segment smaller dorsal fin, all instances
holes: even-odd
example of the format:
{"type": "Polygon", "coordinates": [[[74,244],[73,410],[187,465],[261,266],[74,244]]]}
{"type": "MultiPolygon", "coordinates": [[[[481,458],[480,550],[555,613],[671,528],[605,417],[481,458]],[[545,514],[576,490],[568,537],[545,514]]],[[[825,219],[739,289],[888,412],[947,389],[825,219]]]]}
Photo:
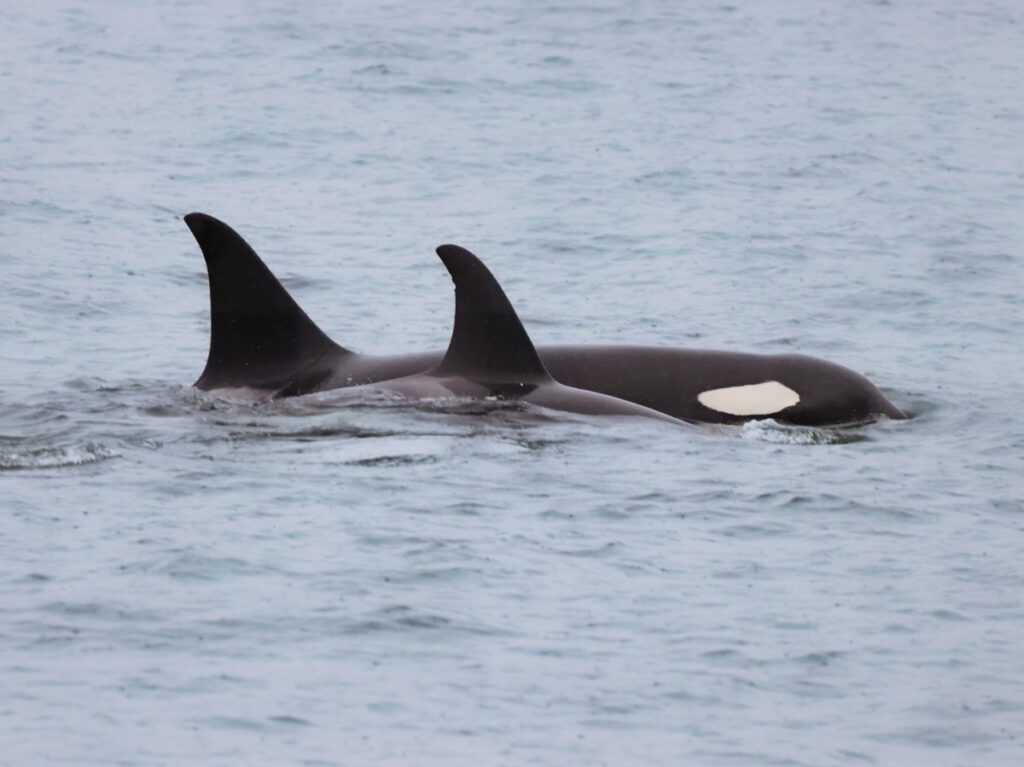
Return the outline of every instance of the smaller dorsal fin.
{"type": "Polygon", "coordinates": [[[438,376],[457,375],[482,383],[499,384],[535,384],[552,380],[515,311],[496,279],[474,254],[456,245],[443,245],[437,248],[437,253],[448,270],[455,285],[456,301],[454,327],[448,349],[442,361],[431,373],[438,376]]]}
{"type": "Polygon", "coordinates": [[[185,221],[199,244],[206,262],[209,280],[211,311],[211,338],[208,360],[204,372],[195,385],[205,390],[227,387],[246,387],[271,389],[290,384],[296,375],[330,353],[348,353],[345,349],[331,341],[302,310],[244,239],[223,222],[202,213],[191,213],[185,216],[185,221]]]}

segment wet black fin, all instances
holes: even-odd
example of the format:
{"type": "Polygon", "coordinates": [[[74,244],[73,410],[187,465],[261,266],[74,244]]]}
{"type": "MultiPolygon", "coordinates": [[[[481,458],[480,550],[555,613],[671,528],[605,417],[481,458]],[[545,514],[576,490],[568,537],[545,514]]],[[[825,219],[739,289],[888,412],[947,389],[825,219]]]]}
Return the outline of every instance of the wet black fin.
{"type": "Polygon", "coordinates": [[[448,349],[442,361],[431,373],[438,376],[457,375],[482,383],[497,384],[536,384],[552,380],[512,306],[496,279],[474,254],[456,245],[443,245],[437,248],[437,253],[448,270],[455,284],[456,300],[454,328],[448,349]]]}
{"type": "Polygon", "coordinates": [[[293,383],[297,375],[328,355],[347,354],[347,350],[331,341],[301,309],[249,245],[233,229],[213,217],[200,213],[191,213],[185,216],[185,221],[198,242],[206,261],[209,280],[211,305],[211,339],[208,359],[204,372],[194,386],[204,390],[228,387],[249,387],[259,389],[276,389],[293,383]]]}

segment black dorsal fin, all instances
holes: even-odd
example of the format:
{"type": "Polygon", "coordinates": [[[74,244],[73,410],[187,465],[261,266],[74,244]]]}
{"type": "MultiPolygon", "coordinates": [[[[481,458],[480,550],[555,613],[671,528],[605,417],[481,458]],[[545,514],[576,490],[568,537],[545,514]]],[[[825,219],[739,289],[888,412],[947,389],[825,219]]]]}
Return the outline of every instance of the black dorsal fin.
{"type": "Polygon", "coordinates": [[[273,389],[290,384],[298,374],[328,354],[348,352],[328,338],[302,310],[249,245],[233,229],[213,217],[200,213],[190,213],[184,218],[204,254],[209,278],[211,306],[211,343],[206,368],[195,385],[205,390],[227,387],[250,387],[260,389],[273,389]]]}
{"type": "Polygon", "coordinates": [[[437,253],[448,270],[455,284],[456,300],[454,328],[448,349],[442,361],[431,373],[439,376],[456,375],[485,384],[538,384],[551,379],[515,311],[496,279],[474,254],[456,245],[443,245],[437,248],[437,253]]]}

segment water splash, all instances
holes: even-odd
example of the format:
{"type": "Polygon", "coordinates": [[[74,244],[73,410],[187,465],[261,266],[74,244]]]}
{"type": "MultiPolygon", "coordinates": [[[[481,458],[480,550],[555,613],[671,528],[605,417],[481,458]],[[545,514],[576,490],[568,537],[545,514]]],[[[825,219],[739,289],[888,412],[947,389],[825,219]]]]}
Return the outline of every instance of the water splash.
{"type": "Polygon", "coordinates": [[[823,445],[855,443],[869,440],[868,436],[860,432],[847,429],[828,429],[785,425],[771,419],[746,422],[739,430],[742,439],[785,445],[823,445]]]}
{"type": "Polygon", "coordinates": [[[90,464],[117,457],[121,455],[116,449],[94,442],[88,441],[80,444],[39,448],[32,448],[22,451],[0,450],[0,470],[21,470],[59,468],[90,464]]]}

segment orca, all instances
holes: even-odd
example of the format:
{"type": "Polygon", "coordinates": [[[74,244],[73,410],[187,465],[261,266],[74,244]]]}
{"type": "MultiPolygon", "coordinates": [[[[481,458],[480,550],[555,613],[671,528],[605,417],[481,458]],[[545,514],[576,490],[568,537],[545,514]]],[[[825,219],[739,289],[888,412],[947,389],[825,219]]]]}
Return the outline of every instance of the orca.
{"type": "Polygon", "coordinates": [[[492,398],[520,400],[550,409],[588,415],[642,416],[687,426],[682,421],[643,406],[596,392],[565,386],[551,377],[499,283],[475,255],[457,245],[441,245],[436,251],[454,281],[456,298],[454,325],[448,349],[439,363],[427,371],[354,388],[350,391],[368,388],[397,393],[408,399],[492,398]]]}
{"type": "MultiPolygon", "coordinates": [[[[456,284],[456,328],[448,351],[385,356],[359,354],[334,342],[305,314],[247,242],[226,224],[204,213],[190,213],[184,217],[205,258],[209,278],[211,313],[211,341],[206,366],[195,387],[219,395],[254,400],[273,399],[419,377],[415,380],[388,384],[392,391],[418,397],[417,392],[446,390],[443,379],[467,396],[516,396],[517,390],[504,388],[522,374],[522,383],[540,388],[533,401],[572,402],[572,407],[589,408],[575,391],[563,397],[552,384],[602,395],[689,423],[739,424],[763,418],[800,426],[848,426],[866,424],[883,417],[902,420],[907,416],[862,375],[832,362],[797,354],[771,355],[652,346],[543,346],[534,348],[498,284],[475,255],[453,245],[437,249],[456,284]],[[500,343],[485,344],[481,338],[456,346],[455,356],[449,360],[459,329],[460,278],[464,307],[500,295],[503,302],[493,305],[495,326],[509,331],[500,343]],[[538,361],[519,369],[501,357],[503,343],[515,338],[516,350],[529,345],[538,361]],[[479,376],[481,366],[493,365],[511,378],[497,382],[493,371],[479,376]],[[510,331],[512,318],[522,335],[510,331]],[[455,365],[456,358],[466,363],[465,369],[455,365]]],[[[462,328],[473,327],[464,320],[478,310],[464,312],[462,328]]],[[[594,413],[606,412],[593,401],[594,413]]]]}

